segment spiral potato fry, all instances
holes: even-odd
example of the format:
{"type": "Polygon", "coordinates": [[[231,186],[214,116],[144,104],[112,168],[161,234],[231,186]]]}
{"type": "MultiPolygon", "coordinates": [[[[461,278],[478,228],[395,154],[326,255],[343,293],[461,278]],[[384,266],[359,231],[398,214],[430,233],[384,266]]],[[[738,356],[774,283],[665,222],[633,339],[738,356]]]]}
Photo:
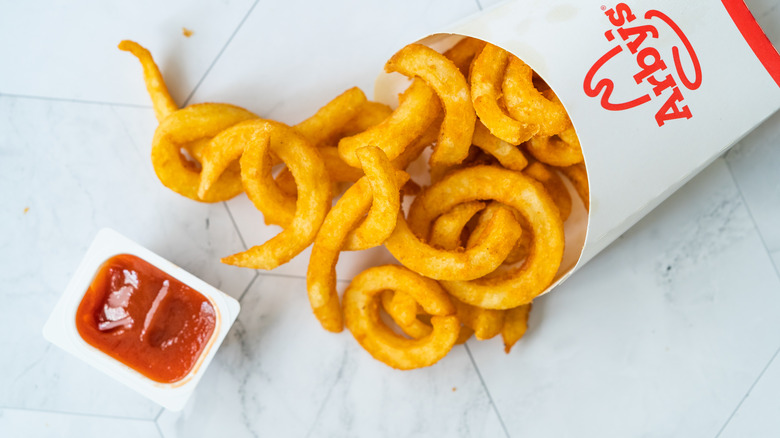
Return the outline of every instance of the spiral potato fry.
{"type": "Polygon", "coordinates": [[[382,307],[405,334],[414,339],[418,339],[429,335],[432,330],[432,326],[418,319],[417,315],[423,310],[412,296],[402,291],[383,290],[381,297],[382,307]]]}
{"type": "Polygon", "coordinates": [[[590,203],[589,186],[587,173],[585,165],[582,162],[577,164],[558,168],[559,171],[571,182],[584,205],[585,209],[589,209],[590,203]]]}
{"type": "Polygon", "coordinates": [[[529,315],[532,308],[532,303],[505,310],[504,313],[504,321],[501,329],[501,333],[505,348],[505,352],[508,354],[517,341],[523,337],[527,331],[529,315]]]}
{"type": "Polygon", "coordinates": [[[472,141],[474,145],[493,156],[506,168],[519,171],[524,169],[528,165],[528,161],[518,147],[504,141],[492,134],[481,121],[477,121],[472,141]]]}
{"type": "MultiPolygon", "coordinates": [[[[442,285],[454,296],[464,302],[484,308],[505,309],[528,303],[550,284],[561,262],[563,251],[563,225],[554,202],[537,182],[519,173],[492,166],[477,166],[453,172],[417,196],[410,209],[409,222],[413,228],[420,230],[428,229],[435,218],[459,203],[482,199],[496,200],[519,211],[529,223],[533,237],[528,256],[522,266],[493,277],[476,279],[469,281],[443,281],[442,285]]],[[[519,236],[519,232],[512,240],[513,245],[519,236]]]]}
{"type": "Polygon", "coordinates": [[[473,280],[493,271],[502,263],[512,249],[521,232],[520,226],[514,219],[512,213],[507,210],[502,210],[490,221],[471,248],[450,251],[438,249],[424,242],[411,231],[403,215],[399,214],[395,230],[385,242],[387,249],[405,266],[430,278],[439,280],[462,281],[473,280]]]}
{"type": "Polygon", "coordinates": [[[571,213],[572,205],[571,197],[563,182],[557,173],[540,162],[534,162],[524,169],[524,173],[542,184],[553,200],[560,214],[561,220],[565,222],[571,213]]]}
{"type": "MultiPolygon", "coordinates": [[[[133,41],[124,40],[118,46],[120,50],[128,51],[138,58],[143,68],[145,82],[159,123],[152,144],[152,162],[155,172],[163,185],[176,192],[191,199],[206,202],[217,202],[231,199],[242,191],[239,171],[235,168],[223,173],[220,179],[214,178],[212,182],[215,186],[209,193],[199,190],[201,185],[201,171],[196,167],[204,165],[206,161],[202,158],[196,166],[181,154],[183,149],[196,156],[201,155],[200,150],[216,135],[237,123],[258,117],[252,113],[242,108],[227,104],[208,103],[193,105],[180,110],[171,97],[163,78],[149,51],[133,41]],[[199,150],[197,154],[193,150],[196,146],[199,150]]],[[[224,169],[230,164],[226,162],[224,169]]]]}
{"type": "Polygon", "coordinates": [[[531,301],[551,284],[561,262],[564,247],[563,224],[572,211],[572,200],[562,174],[589,208],[588,182],[579,141],[563,105],[551,89],[521,60],[500,48],[474,38],[464,38],[443,54],[421,44],[406,45],[387,61],[384,71],[401,73],[411,80],[395,108],[369,100],[359,88],[350,88],[320,108],[315,114],[293,126],[261,118],[246,109],[223,103],[194,104],[178,109],[150,52],[132,41],[123,41],[118,47],[138,57],[158,123],[152,145],[152,164],[162,184],[181,195],[203,202],[225,201],[244,191],[262,215],[264,223],[282,226],[282,231],[266,242],[222,259],[224,263],[255,269],[275,269],[312,245],[306,277],[307,293],[313,313],[324,330],[339,332],[346,326],[357,342],[376,359],[399,370],[431,366],[473,335],[480,341],[501,335],[507,354],[527,330],[531,301]],[[337,288],[336,267],[341,251],[357,251],[383,245],[402,265],[386,265],[367,269],[353,279],[340,299],[337,288]],[[428,174],[413,182],[405,168],[417,176],[426,150],[431,145],[428,174]],[[401,206],[404,196],[414,196],[406,217],[401,206]],[[396,332],[382,321],[394,321],[396,332]],[[332,208],[332,200],[344,191],[332,208]]]}
{"type": "Polygon", "coordinates": [[[579,141],[573,127],[570,127],[552,136],[534,136],[526,145],[528,152],[540,161],[555,166],[564,167],[577,164],[584,160],[579,141]]]}
{"type": "Polygon", "coordinates": [[[373,145],[380,147],[391,160],[402,154],[405,148],[424,132],[435,119],[441,109],[433,89],[420,80],[415,80],[405,92],[401,95],[399,107],[386,119],[377,125],[353,136],[340,139],[338,146],[340,156],[346,163],[354,167],[360,167],[359,159],[355,156],[355,151],[362,146],[373,145]]]}
{"type": "Polygon", "coordinates": [[[202,172],[190,166],[180,152],[183,146],[202,140],[214,141],[212,139],[238,123],[258,118],[257,116],[241,108],[226,104],[217,104],[205,103],[192,105],[172,113],[164,119],[156,129],[152,144],[152,163],[156,173],[163,185],[180,194],[194,200],[209,202],[216,202],[230,199],[243,191],[240,174],[235,168],[218,175],[209,191],[199,195],[202,172]]]}
{"type": "MultiPolygon", "coordinates": [[[[452,210],[438,217],[433,225],[431,233],[431,244],[447,249],[453,249],[460,246],[460,238],[470,218],[481,211],[477,225],[469,237],[466,247],[472,247],[476,237],[482,232],[491,218],[503,207],[494,201],[486,208],[485,203],[474,201],[456,205],[452,210]]],[[[462,324],[472,330],[479,341],[489,339],[500,333],[504,325],[504,310],[485,309],[467,304],[451,296],[456,307],[458,318],[462,324]]]]}
{"type": "Polygon", "coordinates": [[[524,123],[535,125],[539,127],[538,136],[551,136],[559,133],[571,125],[567,114],[560,100],[554,95],[548,98],[546,93],[538,92],[533,83],[533,70],[521,60],[509,53],[509,59],[505,72],[502,84],[503,96],[507,111],[512,118],[524,123]]]}
{"type": "Polygon", "coordinates": [[[518,145],[526,141],[538,132],[539,127],[535,124],[518,121],[507,115],[498,103],[501,96],[501,84],[509,57],[509,53],[493,45],[487,44],[472,62],[470,82],[473,105],[477,115],[493,135],[510,144],[518,145]]]}
{"type": "Polygon", "coordinates": [[[432,365],[442,358],[451,350],[459,336],[459,322],[455,314],[455,308],[444,290],[434,281],[398,265],[387,265],[367,269],[354,278],[344,293],[343,302],[345,324],[359,344],[377,359],[394,368],[401,369],[413,369],[432,365]],[[432,330],[429,334],[418,339],[407,339],[395,333],[381,321],[379,312],[380,294],[387,289],[397,291],[402,291],[413,297],[431,317],[432,330]]]}
{"type": "Polygon", "coordinates": [[[153,105],[158,122],[162,122],[166,117],[179,109],[171,97],[160,71],[149,51],[137,43],[129,40],[122,40],[118,46],[119,50],[128,51],[138,58],[142,65],[144,77],[148,93],[152,99],[153,105]]]}
{"type": "MultiPolygon", "coordinates": [[[[326,330],[337,332],[342,331],[342,319],[336,286],[336,278],[335,267],[340,253],[344,248],[354,228],[367,212],[378,210],[377,216],[388,215],[396,216],[399,208],[398,189],[408,178],[408,174],[399,170],[392,170],[386,157],[380,149],[373,147],[367,147],[359,151],[367,170],[367,175],[349,188],[328,214],[315,239],[307,272],[307,289],[310,302],[315,315],[326,330]],[[395,191],[395,199],[383,195],[395,191]]],[[[381,218],[380,222],[367,225],[363,230],[373,230],[377,233],[387,235],[393,230],[394,223],[381,218]],[[384,226],[384,230],[376,228],[384,226]]]]}
{"type": "Polygon", "coordinates": [[[459,163],[467,156],[471,141],[476,116],[473,108],[470,103],[470,94],[468,84],[456,65],[443,55],[428,47],[420,44],[410,44],[405,47],[395,54],[385,65],[385,72],[398,72],[409,77],[418,77],[435,90],[442,103],[445,114],[436,146],[431,157],[431,165],[453,165],[459,163]]]}
{"type": "Polygon", "coordinates": [[[290,168],[297,185],[307,190],[299,190],[291,218],[279,221],[287,224],[282,232],[263,244],[222,259],[224,263],[256,269],[273,269],[288,261],[312,243],[323,220],[330,207],[331,193],[327,172],[317,149],[293,129],[280,123],[257,119],[245,122],[232,128],[233,135],[240,137],[235,140],[246,145],[241,158],[242,179],[248,196],[266,218],[282,213],[290,214],[291,198],[283,193],[274,182],[271,173],[271,151],[290,168]]]}

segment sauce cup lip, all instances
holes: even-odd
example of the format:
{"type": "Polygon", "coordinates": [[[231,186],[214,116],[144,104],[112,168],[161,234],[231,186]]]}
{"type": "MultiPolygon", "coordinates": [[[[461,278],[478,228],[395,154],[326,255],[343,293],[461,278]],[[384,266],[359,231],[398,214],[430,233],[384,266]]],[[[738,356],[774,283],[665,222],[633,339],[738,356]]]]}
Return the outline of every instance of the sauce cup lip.
{"type": "Polygon", "coordinates": [[[97,234],[43,327],[43,336],[50,342],[119,382],[138,392],[169,410],[178,411],[182,409],[198,384],[239,313],[240,305],[238,301],[176,265],[110,228],[103,228],[97,234]],[[76,312],[81,301],[101,265],[110,258],[121,253],[137,256],[205,296],[213,306],[216,314],[215,328],[206,346],[190,372],[183,378],[171,383],[156,382],[87,343],[79,334],[75,322],[76,312]]]}

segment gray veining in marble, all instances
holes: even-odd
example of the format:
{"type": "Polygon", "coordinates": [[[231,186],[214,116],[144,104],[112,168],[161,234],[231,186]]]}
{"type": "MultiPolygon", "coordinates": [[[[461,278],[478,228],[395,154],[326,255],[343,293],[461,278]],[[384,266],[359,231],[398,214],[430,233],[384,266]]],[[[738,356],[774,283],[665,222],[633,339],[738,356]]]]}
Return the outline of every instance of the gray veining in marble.
{"type": "MultiPolygon", "coordinates": [[[[374,77],[401,42],[408,42],[499,1],[405,0],[391,4],[339,1],[317,4],[305,1],[267,2],[249,0],[98,3],[78,0],[65,3],[0,2],[0,91],[0,222],[5,230],[0,236],[0,437],[100,436],[141,436],[158,437],[225,436],[248,437],[411,436],[558,437],[562,436],[743,437],[780,435],[780,362],[780,133],[780,114],[775,114],[559,288],[535,302],[528,333],[507,356],[499,338],[458,347],[435,366],[411,372],[394,371],[371,358],[348,333],[324,332],[313,316],[303,287],[307,253],[276,272],[264,273],[222,265],[218,259],[273,235],[245,197],[210,206],[185,199],[160,186],[149,161],[150,143],[156,124],[137,60],[115,48],[120,39],[132,37],[152,49],[178,102],[226,101],[289,123],[298,122],[342,90],[357,84],[371,96],[374,77]],[[240,316],[184,411],[176,413],[164,410],[43,341],[42,325],[96,231],[111,226],[243,302],[240,316]],[[195,32],[184,38],[183,26],[195,32]]],[[[778,0],[748,0],[748,4],[775,44],[780,40],[778,0]]],[[[344,255],[338,275],[345,280],[365,266],[390,260],[386,253],[344,255]]]]}

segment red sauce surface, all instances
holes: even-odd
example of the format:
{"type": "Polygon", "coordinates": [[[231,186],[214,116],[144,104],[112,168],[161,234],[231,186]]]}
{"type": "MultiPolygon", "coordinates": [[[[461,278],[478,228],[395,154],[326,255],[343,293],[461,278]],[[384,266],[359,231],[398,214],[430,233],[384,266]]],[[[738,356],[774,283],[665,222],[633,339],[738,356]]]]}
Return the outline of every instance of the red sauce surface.
{"type": "Polygon", "coordinates": [[[79,333],[86,342],[155,381],[163,383],[174,383],[186,376],[196,363],[212,335],[216,324],[215,309],[206,297],[145,261],[133,255],[121,254],[111,258],[102,264],[79,306],[76,316],[76,325],[79,333]]]}

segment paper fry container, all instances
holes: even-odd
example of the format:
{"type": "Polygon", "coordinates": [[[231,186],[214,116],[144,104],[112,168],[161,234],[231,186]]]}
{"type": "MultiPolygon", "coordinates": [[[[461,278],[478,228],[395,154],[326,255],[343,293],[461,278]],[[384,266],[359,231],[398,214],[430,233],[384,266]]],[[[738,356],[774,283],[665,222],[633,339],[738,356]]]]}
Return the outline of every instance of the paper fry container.
{"type": "MultiPolygon", "coordinates": [[[[690,2],[667,0],[650,2],[604,3],[600,0],[563,1],[559,0],[527,0],[504,3],[419,41],[442,52],[466,35],[492,43],[518,56],[546,81],[566,107],[580,140],[588,173],[590,192],[590,212],[575,212],[565,225],[567,250],[553,288],[605,247],[780,107],[780,57],[741,0],[705,1],[690,2]]],[[[375,92],[377,100],[395,100],[399,74],[379,76],[375,92]]]]}

